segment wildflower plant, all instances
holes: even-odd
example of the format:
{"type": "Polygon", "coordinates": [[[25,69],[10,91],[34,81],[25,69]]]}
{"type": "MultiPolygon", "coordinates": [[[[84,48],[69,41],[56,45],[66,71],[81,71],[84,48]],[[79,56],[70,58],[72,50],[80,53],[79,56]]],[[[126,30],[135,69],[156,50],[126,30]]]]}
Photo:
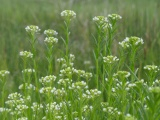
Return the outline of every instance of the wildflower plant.
{"type": "Polygon", "coordinates": [[[146,65],[145,67],[144,65],[144,70],[146,70],[147,76],[149,78],[147,82],[150,86],[151,86],[156,78],[157,75],[159,70],[160,70],[158,66],[154,65],[146,65]]]}
{"type": "Polygon", "coordinates": [[[51,36],[51,35],[55,35],[59,34],[55,31],[50,29],[49,30],[45,30],[44,33],[49,37],[46,37],[44,41],[46,45],[48,50],[47,51],[46,56],[48,63],[48,68],[49,74],[52,74],[53,70],[53,48],[56,43],[57,45],[58,39],[56,38],[51,36]]]}
{"type": "Polygon", "coordinates": [[[1,104],[3,108],[4,106],[4,100],[6,96],[5,97],[6,94],[5,89],[6,79],[6,75],[7,77],[9,73],[10,75],[10,72],[6,70],[1,70],[0,73],[0,80],[1,90],[0,88],[1,92],[0,94],[1,96],[1,104]]]}
{"type": "Polygon", "coordinates": [[[144,72],[146,72],[146,78],[142,79],[136,73],[140,71],[135,71],[135,67],[136,53],[144,43],[142,39],[137,37],[128,37],[119,43],[122,54],[114,56],[112,52],[112,45],[117,27],[117,23],[122,17],[116,14],[111,14],[106,17],[104,16],[95,16],[93,20],[96,26],[96,30],[97,34],[94,36],[95,42],[94,54],[95,66],[95,70],[91,71],[87,71],[84,69],[78,69],[74,63],[76,60],[76,56],[70,53],[69,49],[70,33],[70,25],[72,20],[76,17],[76,13],[71,10],[67,10],[60,12],[65,24],[64,30],[65,38],[61,37],[65,46],[65,51],[61,58],[56,59],[54,56],[54,52],[56,44],[59,44],[57,36],[59,33],[52,29],[48,29],[44,31],[45,36],[44,41],[46,47],[45,51],[47,60],[45,59],[48,64],[45,69],[41,70],[39,66],[42,62],[36,60],[37,54],[36,45],[37,43],[37,35],[40,31],[39,27],[32,25],[25,28],[29,36],[29,40],[31,44],[31,51],[21,51],[19,54],[23,61],[22,66],[22,78],[17,86],[18,86],[18,92],[14,91],[8,94],[6,91],[7,84],[7,77],[11,73],[6,70],[0,70],[0,85],[2,86],[0,89],[0,118],[3,120],[7,119],[20,120],[160,120],[160,82],[158,74],[159,72],[159,67],[155,65],[148,65],[144,66],[144,72]],[[129,63],[124,57],[126,54],[129,58],[129,63]],[[55,66],[60,71],[55,73],[55,66]],[[56,60],[55,65],[53,62],[55,58],[56,60]]]}
{"type": "MultiPolygon", "coordinates": [[[[121,42],[119,42],[119,44],[123,49],[125,55],[127,51],[127,59],[129,59],[129,67],[133,72],[134,74],[135,72],[135,61],[136,57],[135,59],[136,55],[137,52],[141,46],[142,45],[144,44],[143,39],[133,36],[131,37],[127,37],[121,42]]],[[[133,78],[132,79],[133,81],[133,78]]]]}
{"type": "Polygon", "coordinates": [[[66,49],[66,59],[68,63],[69,51],[69,37],[70,33],[69,29],[71,20],[75,18],[76,18],[76,13],[74,11],[70,10],[65,10],[61,12],[61,15],[64,19],[65,29],[64,27],[65,33],[65,38],[62,38],[63,41],[65,45],[66,49]]]}

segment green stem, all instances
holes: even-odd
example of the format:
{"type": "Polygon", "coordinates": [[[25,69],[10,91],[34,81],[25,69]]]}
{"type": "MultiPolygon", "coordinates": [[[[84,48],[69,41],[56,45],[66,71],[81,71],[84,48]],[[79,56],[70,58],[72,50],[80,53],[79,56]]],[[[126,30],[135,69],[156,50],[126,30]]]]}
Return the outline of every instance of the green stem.
{"type": "Polygon", "coordinates": [[[79,110],[79,119],[82,120],[82,91],[80,89],[80,97],[79,110]]]}
{"type": "Polygon", "coordinates": [[[109,105],[111,104],[110,101],[111,101],[111,97],[112,85],[112,81],[113,83],[111,71],[112,66],[109,65],[108,68],[108,83],[109,81],[108,88],[108,98],[107,103],[108,101],[109,105]]]}
{"type": "Polygon", "coordinates": [[[66,33],[65,32],[66,36],[66,44],[65,42],[66,48],[66,56],[67,64],[69,64],[69,29],[70,21],[68,19],[65,23],[64,21],[66,29],[65,31],[66,33]]]}
{"type": "Polygon", "coordinates": [[[98,29],[98,39],[97,43],[96,56],[96,88],[99,89],[99,62],[100,48],[101,37],[100,34],[100,29],[98,29]]]}
{"type": "Polygon", "coordinates": [[[51,44],[48,49],[49,49],[48,52],[48,69],[50,76],[53,72],[53,67],[52,69],[53,61],[53,55],[52,57],[53,51],[53,46],[51,44]]]}
{"type": "Polygon", "coordinates": [[[4,107],[4,103],[5,95],[5,80],[3,76],[2,81],[2,107],[4,107]]]}

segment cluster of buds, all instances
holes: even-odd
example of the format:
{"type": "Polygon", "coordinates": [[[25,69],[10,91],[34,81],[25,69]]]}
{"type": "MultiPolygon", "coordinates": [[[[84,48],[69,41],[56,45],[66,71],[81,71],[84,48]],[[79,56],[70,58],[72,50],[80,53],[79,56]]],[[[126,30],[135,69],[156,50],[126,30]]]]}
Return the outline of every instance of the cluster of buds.
{"type": "Polygon", "coordinates": [[[137,47],[143,44],[144,44],[143,39],[136,37],[129,37],[131,38],[127,37],[121,42],[119,42],[119,46],[120,44],[124,49],[129,48],[135,46],[137,47]]]}

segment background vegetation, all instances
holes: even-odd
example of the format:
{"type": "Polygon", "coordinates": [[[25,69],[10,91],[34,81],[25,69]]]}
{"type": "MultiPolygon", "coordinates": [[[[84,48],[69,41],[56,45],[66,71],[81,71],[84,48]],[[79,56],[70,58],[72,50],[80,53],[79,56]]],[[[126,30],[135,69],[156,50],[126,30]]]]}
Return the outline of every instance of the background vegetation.
{"type": "MultiPolygon", "coordinates": [[[[19,52],[23,50],[29,50],[28,45],[29,47],[28,38],[26,32],[24,28],[28,25],[32,24],[37,25],[41,28],[41,33],[46,29],[50,28],[58,31],[60,37],[64,34],[60,31],[64,28],[62,26],[63,21],[60,15],[61,11],[68,9],[74,10],[77,14],[77,18],[72,25],[71,38],[71,52],[76,55],[75,66],[78,68],[84,68],[83,61],[91,61],[90,68],[94,64],[93,55],[93,38],[92,34],[95,34],[95,26],[92,20],[93,17],[99,15],[107,16],[109,14],[115,13],[122,16],[122,20],[120,20],[117,33],[118,33],[115,39],[116,43],[113,48],[113,51],[116,51],[117,41],[121,41],[127,36],[137,36],[143,38],[145,43],[143,49],[140,54],[141,61],[137,59],[137,64],[142,66],[145,64],[153,64],[160,65],[160,58],[159,54],[160,48],[160,12],[160,4],[159,0],[95,0],[24,0],[26,1],[18,0],[0,0],[0,70],[6,69],[11,72],[10,82],[9,86],[14,87],[18,82],[21,78],[20,71],[21,70],[19,52]]],[[[45,36],[40,36],[39,41],[37,44],[38,54],[37,60],[41,58],[42,64],[38,67],[44,71],[43,75],[47,69],[43,50],[45,46],[43,42],[45,36]]],[[[64,47],[60,38],[59,39],[59,44],[58,48],[60,51],[64,47]]],[[[56,48],[55,54],[55,58],[59,57],[61,53],[56,48]]],[[[56,67],[55,70],[56,73],[56,67]]]]}

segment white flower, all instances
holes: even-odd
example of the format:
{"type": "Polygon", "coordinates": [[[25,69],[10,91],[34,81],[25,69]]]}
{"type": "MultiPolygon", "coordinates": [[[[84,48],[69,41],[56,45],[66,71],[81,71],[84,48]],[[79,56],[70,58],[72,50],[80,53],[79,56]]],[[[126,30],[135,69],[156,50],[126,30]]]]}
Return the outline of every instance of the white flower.
{"type": "Polygon", "coordinates": [[[39,103],[34,102],[31,107],[31,109],[35,112],[39,111],[39,110],[43,109],[43,105],[41,104],[37,104],[39,103]]]}
{"type": "Polygon", "coordinates": [[[22,70],[22,73],[34,73],[36,71],[33,69],[26,69],[22,70]]]}
{"type": "Polygon", "coordinates": [[[112,76],[118,76],[128,78],[131,74],[129,72],[125,71],[118,71],[117,73],[112,76]]]}
{"type": "Polygon", "coordinates": [[[54,30],[50,29],[47,30],[45,30],[44,33],[46,35],[49,37],[53,36],[54,35],[55,36],[59,33],[54,30]]]}
{"type": "Polygon", "coordinates": [[[35,90],[35,86],[31,84],[25,83],[26,84],[21,84],[19,87],[19,89],[24,89],[31,90],[31,89],[35,90]]]}
{"type": "Polygon", "coordinates": [[[18,120],[28,120],[28,118],[26,117],[22,117],[20,118],[16,119],[18,120]]]}
{"type": "Polygon", "coordinates": [[[46,37],[44,41],[45,43],[50,44],[56,44],[58,41],[58,39],[54,37],[46,37]]]}
{"type": "Polygon", "coordinates": [[[104,63],[108,63],[111,64],[117,61],[119,61],[119,59],[115,56],[106,56],[108,57],[103,57],[103,59],[104,63]]]}
{"type": "Polygon", "coordinates": [[[28,109],[28,106],[26,105],[17,105],[15,109],[17,111],[22,111],[28,109]]]}
{"type": "Polygon", "coordinates": [[[29,25],[31,26],[27,26],[25,29],[27,32],[32,34],[36,33],[40,31],[39,27],[34,25],[29,25]]]}
{"type": "Polygon", "coordinates": [[[0,108],[0,113],[5,112],[10,112],[11,110],[12,109],[4,108],[0,108]]]}
{"type": "Polygon", "coordinates": [[[110,14],[109,13],[108,18],[112,20],[118,20],[123,18],[119,15],[117,14],[116,14],[110,14]]]}
{"type": "Polygon", "coordinates": [[[76,13],[74,11],[70,10],[65,10],[61,12],[61,16],[67,18],[69,18],[71,21],[71,19],[76,17],[76,13]]]}
{"type": "Polygon", "coordinates": [[[23,57],[30,58],[34,57],[32,56],[34,55],[30,52],[26,51],[21,51],[19,55],[23,57]]]}
{"type": "Polygon", "coordinates": [[[119,46],[120,45],[124,48],[128,48],[134,46],[139,46],[143,44],[144,44],[143,39],[136,37],[129,37],[131,38],[127,37],[121,42],[119,42],[119,46]]]}
{"type": "Polygon", "coordinates": [[[51,92],[52,88],[53,87],[44,87],[40,89],[39,92],[43,94],[46,94],[51,92]]]}
{"type": "Polygon", "coordinates": [[[10,74],[10,72],[6,70],[1,70],[0,72],[0,76],[4,77],[5,76],[9,74],[10,74]]]}
{"type": "Polygon", "coordinates": [[[160,69],[159,70],[158,66],[152,65],[148,65],[144,66],[144,70],[145,69],[149,71],[154,71],[155,73],[159,71],[160,69]]]}
{"type": "Polygon", "coordinates": [[[39,79],[39,83],[40,82],[44,85],[48,83],[54,82],[56,80],[56,76],[52,75],[50,75],[48,76],[42,77],[39,79]]]}

